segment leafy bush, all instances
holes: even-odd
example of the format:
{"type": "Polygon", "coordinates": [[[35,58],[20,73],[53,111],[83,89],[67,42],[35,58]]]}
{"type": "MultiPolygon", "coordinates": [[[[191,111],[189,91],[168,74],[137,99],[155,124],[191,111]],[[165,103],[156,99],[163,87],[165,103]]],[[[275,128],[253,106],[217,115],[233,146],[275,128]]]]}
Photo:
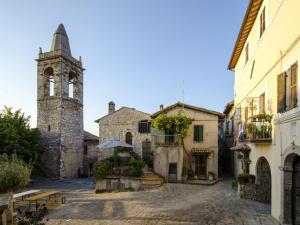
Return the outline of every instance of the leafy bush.
{"type": "Polygon", "coordinates": [[[105,160],[100,163],[101,164],[96,164],[93,168],[93,175],[94,175],[96,179],[101,180],[99,179],[103,179],[107,176],[110,175],[112,168],[112,164],[109,160],[105,160]]]}
{"type": "Polygon", "coordinates": [[[12,108],[6,107],[0,113],[0,155],[5,153],[9,156],[15,154],[26,163],[33,163],[37,158],[39,154],[41,149],[40,138],[40,133],[38,129],[31,129],[29,123],[30,117],[25,117],[23,113],[19,110],[13,112],[12,108]]]}
{"type": "Polygon", "coordinates": [[[132,158],[129,164],[129,168],[125,171],[125,175],[133,177],[139,177],[143,175],[144,174],[143,171],[143,167],[145,166],[145,162],[141,160],[133,159],[132,158]]]}
{"type": "Polygon", "coordinates": [[[249,176],[249,182],[251,183],[255,183],[255,179],[256,179],[255,175],[251,174],[249,176]]]}
{"type": "Polygon", "coordinates": [[[185,116],[183,112],[181,112],[177,115],[173,115],[169,116],[164,113],[161,114],[155,118],[152,122],[152,127],[156,128],[159,130],[163,130],[163,131],[172,133],[177,134],[181,134],[184,138],[187,134],[187,130],[188,132],[189,127],[192,123],[193,119],[186,116],[185,116]]]}
{"type": "Polygon", "coordinates": [[[121,157],[118,155],[116,154],[108,158],[105,159],[107,160],[114,166],[119,166],[121,163],[121,157]]]}
{"type": "Polygon", "coordinates": [[[3,154],[1,155],[0,156],[0,192],[5,192],[11,190],[15,191],[23,188],[28,184],[31,172],[31,170],[22,160],[18,159],[16,155],[12,155],[11,157],[8,157],[7,154],[3,154]]]}
{"type": "Polygon", "coordinates": [[[242,173],[238,175],[237,178],[237,182],[239,182],[241,184],[249,183],[249,179],[250,175],[247,173],[242,173]]]}

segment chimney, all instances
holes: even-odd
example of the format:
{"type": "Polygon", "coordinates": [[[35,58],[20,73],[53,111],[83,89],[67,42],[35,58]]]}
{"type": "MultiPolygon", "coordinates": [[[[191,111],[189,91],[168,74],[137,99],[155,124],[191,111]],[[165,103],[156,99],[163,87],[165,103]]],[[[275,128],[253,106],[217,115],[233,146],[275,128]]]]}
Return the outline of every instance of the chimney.
{"type": "Polygon", "coordinates": [[[162,103],[160,106],[160,110],[161,112],[164,108],[164,105],[162,103]]]}
{"type": "Polygon", "coordinates": [[[112,101],[111,100],[108,104],[108,114],[110,114],[114,112],[115,112],[115,103],[112,101]]]}

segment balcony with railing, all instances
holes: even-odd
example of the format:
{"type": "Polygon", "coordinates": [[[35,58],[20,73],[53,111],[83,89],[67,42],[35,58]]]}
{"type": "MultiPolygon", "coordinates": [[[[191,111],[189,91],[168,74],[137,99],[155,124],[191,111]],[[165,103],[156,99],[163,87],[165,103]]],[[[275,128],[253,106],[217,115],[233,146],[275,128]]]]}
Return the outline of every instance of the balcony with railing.
{"type": "Polygon", "coordinates": [[[259,114],[255,116],[253,116],[247,120],[242,129],[243,129],[242,133],[240,136],[240,142],[244,142],[260,144],[268,144],[272,143],[272,122],[271,124],[272,117],[271,115],[263,114],[259,114]]]}
{"type": "Polygon", "coordinates": [[[155,146],[181,146],[182,144],[182,136],[180,135],[152,135],[152,139],[155,146]]]}

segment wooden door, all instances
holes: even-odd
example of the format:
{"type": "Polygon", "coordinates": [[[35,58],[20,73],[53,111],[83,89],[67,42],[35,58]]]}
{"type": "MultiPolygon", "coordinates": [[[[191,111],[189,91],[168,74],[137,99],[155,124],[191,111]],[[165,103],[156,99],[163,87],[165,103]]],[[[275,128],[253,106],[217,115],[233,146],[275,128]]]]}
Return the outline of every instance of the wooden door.
{"type": "Polygon", "coordinates": [[[207,155],[203,155],[205,154],[201,155],[196,155],[195,158],[195,175],[197,175],[199,177],[206,177],[207,175],[207,155]]]}
{"type": "Polygon", "coordinates": [[[293,171],[293,175],[292,194],[293,192],[292,201],[292,215],[293,225],[300,225],[300,157],[298,156],[294,159],[293,171]]]}
{"type": "Polygon", "coordinates": [[[132,133],[131,132],[127,132],[126,135],[125,140],[126,138],[126,143],[130,145],[132,145],[132,133]]]}

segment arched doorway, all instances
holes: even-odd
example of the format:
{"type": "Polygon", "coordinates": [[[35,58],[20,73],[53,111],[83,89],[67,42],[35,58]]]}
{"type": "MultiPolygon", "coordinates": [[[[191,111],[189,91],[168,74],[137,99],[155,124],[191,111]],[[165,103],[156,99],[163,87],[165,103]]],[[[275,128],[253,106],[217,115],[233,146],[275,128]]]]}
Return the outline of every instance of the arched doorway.
{"type": "Polygon", "coordinates": [[[293,224],[297,225],[300,224],[300,157],[298,156],[296,156],[293,163],[293,170],[292,181],[293,179],[292,186],[292,194],[293,192],[292,201],[292,216],[293,224]]]}
{"type": "Polygon", "coordinates": [[[125,139],[126,143],[132,145],[132,133],[131,132],[127,132],[125,136],[125,139]]]}
{"type": "Polygon", "coordinates": [[[258,159],[257,164],[257,200],[261,202],[268,203],[270,204],[271,202],[271,172],[269,164],[266,158],[262,157],[258,159]]]}
{"type": "Polygon", "coordinates": [[[300,158],[299,154],[291,153],[286,158],[284,162],[284,204],[283,208],[284,212],[284,223],[289,224],[297,225],[300,224],[300,158]]]}

